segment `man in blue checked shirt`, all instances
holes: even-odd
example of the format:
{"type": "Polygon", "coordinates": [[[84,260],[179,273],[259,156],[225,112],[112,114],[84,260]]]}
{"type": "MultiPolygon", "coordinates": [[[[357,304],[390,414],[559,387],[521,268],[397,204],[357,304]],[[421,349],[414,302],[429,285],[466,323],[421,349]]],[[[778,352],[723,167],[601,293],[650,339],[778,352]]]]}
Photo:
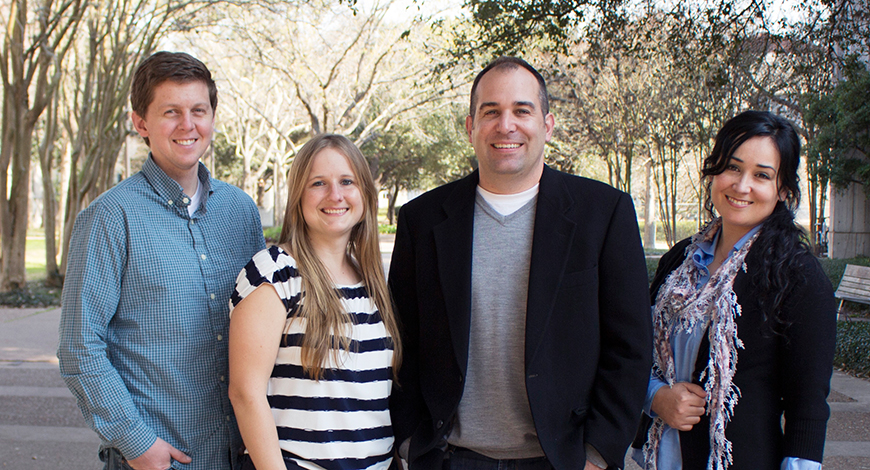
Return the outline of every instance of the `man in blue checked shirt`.
{"type": "Polygon", "coordinates": [[[227,368],[228,301],[238,272],[264,244],[258,210],[249,196],[236,187],[213,179],[199,160],[211,142],[217,98],[216,86],[203,62],[183,53],[158,52],[144,61],[136,71],[131,89],[132,122],[152,151],[142,170],[102,195],[76,217],[64,289],[58,353],[61,374],[77,400],[85,418],[101,439],[100,458],[108,469],[162,470],[167,469],[232,470],[242,445],[227,394],[227,368]]]}

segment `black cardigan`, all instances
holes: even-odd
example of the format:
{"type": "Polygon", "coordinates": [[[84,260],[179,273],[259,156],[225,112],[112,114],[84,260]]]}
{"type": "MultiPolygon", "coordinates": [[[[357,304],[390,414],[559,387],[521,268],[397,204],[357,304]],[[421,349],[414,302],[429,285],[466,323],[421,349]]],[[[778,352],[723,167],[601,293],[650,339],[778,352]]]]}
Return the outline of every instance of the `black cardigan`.
{"type": "MultiPolygon", "coordinates": [[[[778,335],[764,321],[749,274],[740,270],[732,287],[743,310],[737,321],[739,338],[745,347],[738,350],[738,360],[734,382],[741,392],[732,418],[726,428],[726,436],[733,444],[731,470],[779,470],[782,459],[787,456],[822,462],[829,409],[826,400],[829,390],[836,336],[836,307],[831,284],[817,260],[807,251],[798,256],[804,277],[791,288],[783,306],[783,318],[790,324],[778,335]]],[[[691,431],[680,433],[680,438],[684,470],[706,470],[709,453],[709,417],[705,415],[691,431]]],[[[679,243],[661,258],[650,289],[652,302],[669,274],[683,263],[690,240],[686,239],[679,243]]],[[[705,333],[700,349],[692,381],[703,386],[698,378],[708,362],[709,342],[705,333]]],[[[651,419],[644,414],[634,447],[642,448],[651,419]]],[[[760,251],[751,249],[745,261],[749,272],[759,263],[760,251]]]]}

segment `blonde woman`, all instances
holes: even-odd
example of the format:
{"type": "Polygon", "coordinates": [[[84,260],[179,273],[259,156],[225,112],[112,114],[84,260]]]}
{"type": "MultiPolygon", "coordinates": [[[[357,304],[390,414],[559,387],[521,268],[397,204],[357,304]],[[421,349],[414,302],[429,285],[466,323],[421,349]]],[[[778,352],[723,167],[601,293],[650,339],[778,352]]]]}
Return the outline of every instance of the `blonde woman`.
{"type": "Polygon", "coordinates": [[[319,135],[307,143],[296,156],[289,175],[289,195],[279,244],[257,253],[239,275],[231,301],[229,345],[229,392],[246,448],[245,469],[276,470],[303,468],[347,469],[387,469],[392,463],[393,436],[388,406],[389,394],[401,355],[398,331],[384,277],[377,235],[377,203],[375,186],[365,159],[353,143],[339,135],[319,135]]]}

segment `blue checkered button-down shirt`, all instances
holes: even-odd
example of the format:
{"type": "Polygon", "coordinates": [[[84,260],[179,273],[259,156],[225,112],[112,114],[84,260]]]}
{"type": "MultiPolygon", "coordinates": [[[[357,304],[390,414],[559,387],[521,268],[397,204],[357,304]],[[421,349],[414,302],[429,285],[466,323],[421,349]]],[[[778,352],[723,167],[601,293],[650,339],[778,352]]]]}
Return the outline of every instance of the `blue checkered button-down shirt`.
{"type": "Polygon", "coordinates": [[[87,420],[103,441],[102,447],[116,447],[128,460],[140,456],[160,437],[192,458],[192,464],[173,463],[173,468],[191,470],[231,469],[230,458],[242,446],[227,393],[227,367],[228,304],[237,273],[264,245],[258,210],[249,196],[236,187],[211,178],[201,163],[198,176],[202,191],[201,205],[191,218],[188,214],[189,197],[149,158],[139,172],[100,196],[77,217],[72,235],[64,290],[58,354],[61,372],[87,420]]]}

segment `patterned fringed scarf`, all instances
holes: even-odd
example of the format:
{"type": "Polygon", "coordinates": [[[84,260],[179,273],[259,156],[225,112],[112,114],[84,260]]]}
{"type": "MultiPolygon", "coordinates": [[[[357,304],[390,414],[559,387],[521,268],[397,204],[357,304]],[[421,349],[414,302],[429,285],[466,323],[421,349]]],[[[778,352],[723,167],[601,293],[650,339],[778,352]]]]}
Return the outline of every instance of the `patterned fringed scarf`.
{"type": "MultiPolygon", "coordinates": [[[[732,443],[725,438],[725,428],[730,420],[741,391],[733,384],[737,361],[737,349],[744,347],[738,336],[736,320],[742,311],[732,287],[735,277],[740,270],[746,270],[744,260],[758,234],[757,233],[724,262],[700,290],[695,287],[700,274],[693,261],[692,256],[700,242],[713,240],[721,225],[721,219],[716,219],[694,236],[686,251],[687,255],[683,263],[671,273],[657,295],[653,316],[654,338],[654,359],[653,372],[671,387],[675,382],[674,361],[671,348],[671,336],[677,332],[690,331],[698,324],[706,326],[710,347],[709,360],[701,378],[702,383],[706,377],[705,389],[707,393],[706,411],[710,418],[710,453],[707,470],[725,470],[732,462],[732,443]]],[[[652,423],[643,452],[647,470],[656,470],[659,447],[665,424],[658,416],[652,423]]]]}

